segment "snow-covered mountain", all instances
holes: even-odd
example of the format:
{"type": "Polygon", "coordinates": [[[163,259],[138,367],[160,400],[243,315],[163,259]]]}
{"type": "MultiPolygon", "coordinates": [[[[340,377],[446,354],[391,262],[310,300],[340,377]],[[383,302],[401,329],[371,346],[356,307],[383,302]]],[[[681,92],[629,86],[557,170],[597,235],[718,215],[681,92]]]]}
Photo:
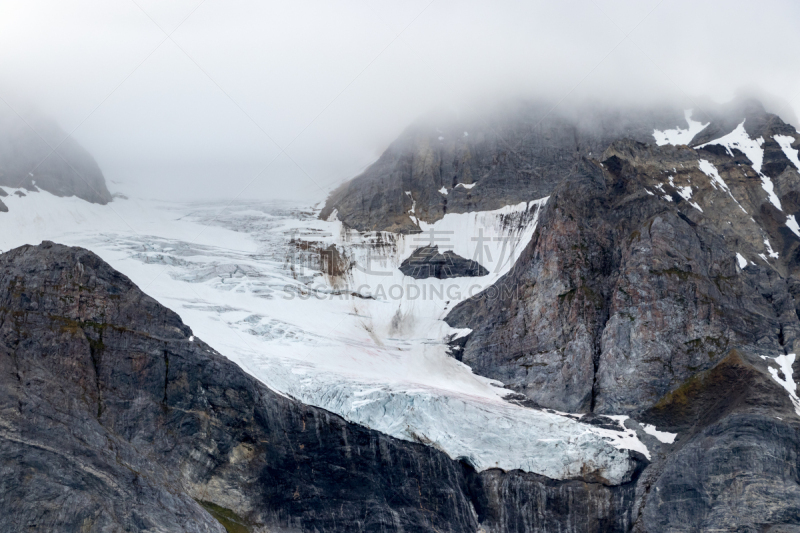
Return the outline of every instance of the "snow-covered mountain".
{"type": "Polygon", "coordinates": [[[800,133],[752,101],[710,111],[668,109],[632,114],[623,111],[542,116],[539,107],[497,118],[482,130],[479,124],[418,125],[412,128],[363,174],[336,190],[324,205],[253,202],[186,204],[120,198],[104,206],[29,188],[2,187],[7,212],[0,213],[0,250],[48,240],[90,249],[161,304],[178,313],[196,336],[275,392],[393,437],[437,449],[480,476],[481,489],[468,488],[477,526],[488,531],[535,531],[546,526],[567,531],[646,530],[757,528],[793,523],[800,489],[796,461],[800,424],[794,366],[800,345],[800,228],[800,133]],[[540,486],[541,503],[529,507],[523,487],[540,486]],[[561,494],[573,498],[564,513],[547,505],[561,494]]]}

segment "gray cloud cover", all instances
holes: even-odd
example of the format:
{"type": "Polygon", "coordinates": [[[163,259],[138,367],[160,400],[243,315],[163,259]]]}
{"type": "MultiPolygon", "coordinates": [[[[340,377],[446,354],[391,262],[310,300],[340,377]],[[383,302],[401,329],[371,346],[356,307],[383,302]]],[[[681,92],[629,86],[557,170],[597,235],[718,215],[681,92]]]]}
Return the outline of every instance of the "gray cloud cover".
{"type": "Polygon", "coordinates": [[[320,198],[335,184],[363,170],[411,121],[433,109],[460,112],[508,98],[547,98],[564,106],[589,98],[613,104],[671,99],[691,108],[705,96],[723,102],[741,90],[760,95],[770,109],[791,120],[800,105],[800,4],[791,1],[745,2],[632,1],[492,2],[409,0],[398,2],[256,2],[249,0],[121,0],[105,1],[1,0],[0,5],[0,96],[20,113],[33,107],[55,119],[96,157],[112,188],[144,196],[195,198],[320,198]]]}

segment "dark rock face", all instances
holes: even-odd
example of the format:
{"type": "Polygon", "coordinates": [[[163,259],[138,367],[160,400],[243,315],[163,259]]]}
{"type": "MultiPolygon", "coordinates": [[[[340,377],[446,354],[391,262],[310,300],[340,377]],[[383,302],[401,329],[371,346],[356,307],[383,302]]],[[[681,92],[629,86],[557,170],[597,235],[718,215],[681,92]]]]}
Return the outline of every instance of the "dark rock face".
{"type": "MultiPolygon", "coordinates": [[[[584,159],[554,191],[542,215],[536,233],[512,271],[500,282],[499,299],[476,297],[457,306],[446,319],[452,326],[473,328],[459,356],[478,373],[500,379],[526,397],[529,403],[575,412],[626,414],[679,435],[674,445],[646,439],[654,457],[638,480],[631,527],[636,531],[794,531],[800,528],[798,459],[800,448],[800,419],[788,395],[769,374],[769,363],[759,356],[799,352],[800,346],[797,263],[800,239],[786,227],[787,215],[797,216],[800,175],[781,150],[770,149],[773,134],[789,135],[800,146],[797,133],[775,116],[748,116],[749,135],[765,137],[763,173],[771,179],[784,211],[775,208],[751,162],[741,152],[704,148],[655,146],[624,139],[613,143],[598,161],[584,159]],[[726,187],[700,170],[700,160],[713,164],[726,187]],[[777,253],[769,258],[765,239],[777,253]],[[740,266],[737,253],[747,262],[740,266]]],[[[721,125],[712,138],[728,133],[721,125]]],[[[734,129],[742,118],[724,127],[734,129]]]]}
{"type": "Polygon", "coordinates": [[[555,531],[564,530],[587,531],[630,531],[634,520],[635,485],[631,484],[611,488],[601,485],[575,481],[557,482],[547,478],[517,471],[506,473],[496,470],[490,470],[478,476],[469,477],[470,489],[474,496],[473,503],[484,531],[512,532],[521,531],[555,531]]]}
{"type": "Polygon", "coordinates": [[[497,209],[504,206],[546,197],[568,175],[579,158],[597,156],[615,139],[630,138],[644,142],[653,142],[652,130],[668,128],[685,123],[683,112],[674,109],[652,110],[601,110],[586,108],[567,114],[546,103],[526,103],[488,115],[466,120],[433,120],[416,124],[403,133],[364,173],[341,186],[331,194],[320,216],[325,219],[336,210],[338,218],[350,227],[364,231],[377,230],[415,232],[420,230],[408,214],[413,205],[415,217],[432,223],[449,213],[497,209]]]}
{"type": "Polygon", "coordinates": [[[445,279],[459,277],[473,277],[484,276],[490,274],[487,269],[475,261],[466,259],[448,250],[443,253],[439,253],[438,246],[427,246],[415,250],[410,257],[403,261],[399,268],[402,273],[417,279],[423,279],[431,277],[439,279],[445,279]]]}
{"type": "Polygon", "coordinates": [[[58,196],[76,196],[90,202],[104,204],[111,202],[111,196],[108,190],[102,173],[92,156],[53,122],[35,117],[27,117],[25,122],[10,111],[0,112],[0,186],[36,191],[37,187],[58,196]]]}
{"type": "Polygon", "coordinates": [[[681,433],[680,440],[656,460],[640,479],[637,489],[640,515],[636,530],[653,532],[726,530],[733,531],[796,531],[800,524],[800,477],[797,470],[800,427],[797,414],[786,394],[781,394],[767,372],[763,359],[733,351],[713,369],[699,374],[665,397],[644,415],[644,419],[681,433]]]}
{"type": "Polygon", "coordinates": [[[796,424],[788,425],[772,417],[745,415],[734,415],[708,428],[672,456],[664,460],[660,477],[649,488],[649,494],[642,513],[643,530],[652,532],[681,530],[688,531],[796,531],[800,524],[800,480],[797,475],[797,456],[800,433],[796,424]],[[780,526],[795,527],[781,530],[780,526]]]}
{"type": "Polygon", "coordinates": [[[500,298],[491,301],[479,296],[456,307],[447,319],[453,326],[473,328],[460,357],[477,372],[503,381],[540,405],[570,411],[635,414],[646,409],[695,373],[711,367],[732,347],[772,354],[800,350],[795,277],[800,239],[785,226],[792,199],[800,188],[797,170],[781,169],[792,177],[775,186],[777,196],[788,198],[783,214],[772,206],[756,173],[730,156],[686,147],[659,147],[621,140],[605,151],[603,163],[586,160],[575,169],[575,175],[557,187],[543,213],[536,234],[511,273],[501,283],[500,298]],[[731,192],[711,181],[698,165],[700,158],[713,163],[731,192]],[[768,262],[758,255],[767,253],[765,239],[780,253],[768,262]],[[737,265],[737,252],[754,263],[743,269],[737,265]],[[690,184],[693,196],[687,201],[677,192],[690,184]]]}
{"type": "Polygon", "coordinates": [[[398,440],[347,422],[330,413],[275,394],[191,334],[179,317],[138,290],[130,281],[87,250],[45,243],[38,247],[24,246],[0,256],[0,530],[4,531],[161,531],[222,532],[221,523],[251,531],[477,531],[479,525],[488,531],[538,531],[545,527],[566,531],[625,531],[631,515],[634,482],[616,488],[583,481],[554,482],[528,473],[476,472],[430,447],[398,440]],[[542,514],[553,505],[559,511],[542,514]]]}

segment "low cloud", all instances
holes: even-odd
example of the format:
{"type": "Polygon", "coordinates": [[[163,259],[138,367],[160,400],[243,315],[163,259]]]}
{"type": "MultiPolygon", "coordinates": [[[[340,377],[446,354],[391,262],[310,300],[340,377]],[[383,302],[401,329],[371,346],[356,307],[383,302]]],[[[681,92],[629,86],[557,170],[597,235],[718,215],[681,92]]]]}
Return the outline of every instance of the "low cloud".
{"type": "Polygon", "coordinates": [[[794,113],[800,104],[800,35],[794,26],[800,18],[800,5],[789,2],[630,2],[462,2],[431,0],[385,3],[363,2],[314,2],[268,3],[240,0],[69,2],[27,0],[4,2],[0,8],[0,59],[4,65],[0,96],[20,113],[32,107],[54,118],[95,156],[113,189],[146,196],[194,199],[247,198],[323,198],[332,186],[361,172],[410,122],[431,111],[461,112],[516,98],[545,98],[565,108],[589,99],[611,104],[645,104],[667,100],[691,108],[704,98],[723,102],[741,91],[761,98],[767,107],[797,125],[794,113]]]}

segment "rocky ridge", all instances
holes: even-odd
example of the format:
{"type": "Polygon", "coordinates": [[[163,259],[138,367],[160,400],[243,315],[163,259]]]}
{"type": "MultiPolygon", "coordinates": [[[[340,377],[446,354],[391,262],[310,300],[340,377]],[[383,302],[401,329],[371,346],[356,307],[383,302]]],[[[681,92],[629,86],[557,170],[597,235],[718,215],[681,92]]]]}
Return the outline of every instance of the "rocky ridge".
{"type": "Polygon", "coordinates": [[[440,253],[437,246],[426,246],[416,250],[399,267],[400,271],[409,276],[419,279],[431,277],[442,279],[461,277],[472,277],[483,276],[489,273],[487,269],[474,260],[465,259],[449,250],[440,253]]]}
{"type": "Polygon", "coordinates": [[[668,108],[639,110],[635,112],[588,107],[567,114],[547,103],[531,102],[491,111],[473,117],[420,120],[410,127],[363,173],[333,191],[320,215],[325,219],[334,214],[348,226],[361,231],[385,230],[406,233],[420,231],[417,221],[434,222],[448,213],[491,210],[548,196],[555,186],[568,175],[577,158],[600,154],[614,140],[624,137],[642,141],[651,140],[653,128],[663,129],[683,121],[683,112],[668,108]]]}

